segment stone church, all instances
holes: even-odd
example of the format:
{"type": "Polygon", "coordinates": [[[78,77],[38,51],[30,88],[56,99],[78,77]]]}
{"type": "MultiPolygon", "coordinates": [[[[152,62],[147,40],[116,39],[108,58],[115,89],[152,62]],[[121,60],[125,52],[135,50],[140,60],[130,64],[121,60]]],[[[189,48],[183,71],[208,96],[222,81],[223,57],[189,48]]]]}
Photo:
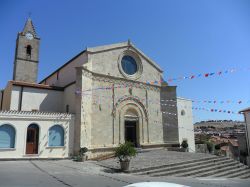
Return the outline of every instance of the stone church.
{"type": "Polygon", "coordinates": [[[169,86],[163,79],[163,70],[151,59],[139,49],[130,41],[85,49],[39,82],[37,82],[40,39],[35,29],[31,19],[28,19],[22,31],[17,34],[16,47],[14,61],[13,80],[8,81],[7,85],[0,93],[0,158],[67,158],[78,153],[80,147],[87,147],[89,158],[96,157],[110,152],[122,142],[131,141],[137,148],[168,147],[176,147],[184,140],[188,141],[190,151],[194,151],[194,137],[192,117],[192,101],[176,97],[176,86],[169,86]]]}

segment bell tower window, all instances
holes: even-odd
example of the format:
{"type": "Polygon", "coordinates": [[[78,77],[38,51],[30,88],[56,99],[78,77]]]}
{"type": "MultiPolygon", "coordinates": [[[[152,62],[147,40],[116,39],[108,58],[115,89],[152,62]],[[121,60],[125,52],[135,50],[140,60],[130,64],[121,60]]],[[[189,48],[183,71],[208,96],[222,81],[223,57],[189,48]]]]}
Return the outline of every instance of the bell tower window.
{"type": "Polygon", "coordinates": [[[27,45],[26,50],[26,55],[29,57],[31,57],[31,51],[32,49],[30,45],[27,45]]]}

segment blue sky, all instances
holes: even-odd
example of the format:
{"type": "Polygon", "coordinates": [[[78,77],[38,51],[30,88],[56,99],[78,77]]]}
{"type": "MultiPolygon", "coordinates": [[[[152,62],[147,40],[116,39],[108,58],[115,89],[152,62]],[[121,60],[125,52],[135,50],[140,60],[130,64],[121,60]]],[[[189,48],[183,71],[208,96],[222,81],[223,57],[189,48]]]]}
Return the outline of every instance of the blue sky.
{"type": "MultiPolygon", "coordinates": [[[[39,81],[88,46],[89,47],[125,41],[130,38],[132,42],[146,54],[160,65],[165,71],[164,75],[166,79],[173,77],[186,76],[193,74],[212,72],[233,68],[250,68],[250,0],[211,0],[207,1],[193,0],[161,0],[131,0],[121,1],[115,0],[99,1],[95,0],[87,1],[81,0],[77,1],[57,0],[52,1],[48,0],[39,1],[25,0],[0,0],[0,24],[1,28],[0,41],[0,88],[4,88],[8,80],[12,79],[15,44],[17,32],[22,30],[29,12],[33,12],[31,16],[37,32],[41,39],[39,74],[39,81]]],[[[198,78],[190,80],[184,80],[171,83],[178,86],[177,90],[178,96],[185,97],[196,100],[242,100],[244,104],[194,104],[195,107],[202,107],[237,111],[250,105],[250,70],[246,71],[241,71],[221,76],[213,76],[209,78],[198,78]]],[[[224,114],[201,111],[194,111],[194,121],[213,119],[235,119],[244,120],[241,115],[224,114]]]]}

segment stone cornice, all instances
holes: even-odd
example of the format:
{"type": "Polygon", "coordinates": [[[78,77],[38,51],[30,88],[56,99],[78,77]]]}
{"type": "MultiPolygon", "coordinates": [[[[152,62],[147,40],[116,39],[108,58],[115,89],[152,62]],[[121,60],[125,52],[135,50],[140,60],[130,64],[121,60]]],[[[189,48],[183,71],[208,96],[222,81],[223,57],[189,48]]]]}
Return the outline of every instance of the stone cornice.
{"type": "Polygon", "coordinates": [[[74,118],[74,115],[72,114],[64,113],[46,112],[42,112],[24,111],[0,111],[0,119],[20,119],[30,119],[53,120],[66,120],[66,121],[70,120],[74,118]]]}
{"type": "Polygon", "coordinates": [[[19,60],[28,61],[36,63],[40,62],[36,60],[26,59],[18,57],[15,59],[19,60]]]}
{"type": "Polygon", "coordinates": [[[142,88],[149,89],[157,91],[160,91],[161,87],[162,88],[161,86],[149,84],[142,82],[134,80],[132,80],[120,77],[116,77],[93,72],[89,70],[84,67],[80,66],[82,67],[76,67],[78,70],[78,68],[82,69],[83,73],[83,75],[94,80],[98,81],[107,82],[119,85],[123,85],[131,83],[131,86],[137,88],[142,88]]]}

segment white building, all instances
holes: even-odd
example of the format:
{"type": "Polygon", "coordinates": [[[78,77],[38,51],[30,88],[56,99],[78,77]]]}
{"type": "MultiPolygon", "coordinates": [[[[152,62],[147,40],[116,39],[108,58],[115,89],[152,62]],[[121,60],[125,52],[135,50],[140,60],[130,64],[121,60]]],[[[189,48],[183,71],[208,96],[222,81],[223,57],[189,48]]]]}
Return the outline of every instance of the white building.
{"type": "Polygon", "coordinates": [[[26,23],[23,31],[18,34],[14,67],[13,80],[9,81],[5,89],[1,92],[0,111],[0,158],[52,157],[64,158],[77,153],[81,147],[87,147],[89,151],[89,156],[92,157],[112,151],[114,147],[126,141],[132,141],[136,147],[146,148],[151,147],[168,147],[175,146],[186,139],[190,146],[190,150],[194,150],[193,141],[193,131],[185,130],[193,128],[192,117],[191,101],[176,98],[176,86],[170,86],[162,80],[163,70],[152,60],[129,41],[110,45],[88,48],[81,52],[41,81],[36,84],[39,59],[39,47],[40,39],[37,35],[30,19],[26,23]]]}
{"type": "Polygon", "coordinates": [[[249,167],[250,165],[250,107],[245,109],[239,112],[244,114],[244,116],[246,124],[246,131],[247,145],[248,157],[247,162],[249,167]]]}

